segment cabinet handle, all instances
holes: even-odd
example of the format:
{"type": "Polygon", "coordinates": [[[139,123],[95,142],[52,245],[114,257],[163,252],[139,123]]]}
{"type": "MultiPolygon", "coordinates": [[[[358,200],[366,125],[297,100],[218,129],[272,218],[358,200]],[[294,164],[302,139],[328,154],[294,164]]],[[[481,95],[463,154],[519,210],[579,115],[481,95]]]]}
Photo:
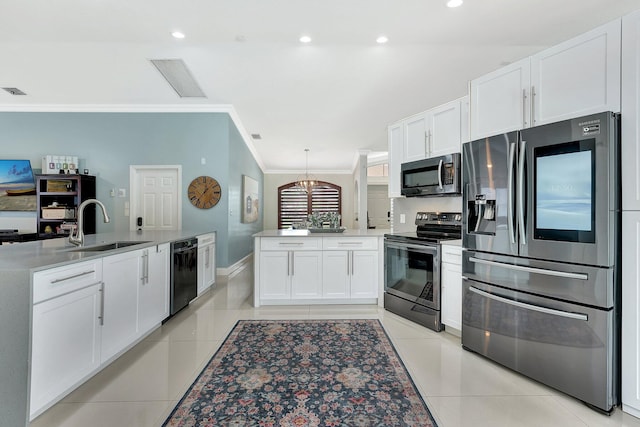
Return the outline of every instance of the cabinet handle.
{"type": "Polygon", "coordinates": [[[145,250],[145,251],[142,256],[142,263],[143,261],[142,268],[142,275],[141,280],[142,284],[148,283],[148,262],[149,258],[148,251],[145,250]]]}
{"type": "Polygon", "coordinates": [[[95,270],[90,270],[73,275],[53,280],[50,281],[51,284],[54,284],[69,280],[87,275],[95,273],[95,270]]]}
{"type": "Polygon", "coordinates": [[[353,275],[355,274],[354,263],[354,253],[355,252],[351,251],[351,275],[353,275]]]}
{"type": "Polygon", "coordinates": [[[279,242],[279,245],[282,246],[301,246],[305,243],[303,242],[279,242]]]}
{"type": "Polygon", "coordinates": [[[526,93],[526,89],[523,89],[522,92],[522,114],[523,128],[527,128],[526,112],[526,108],[527,100],[526,102],[527,97],[526,93]]]}
{"type": "Polygon", "coordinates": [[[535,90],[535,86],[532,85],[531,88],[531,116],[532,126],[535,125],[536,121],[535,116],[535,94],[536,96],[535,90]]]}
{"type": "Polygon", "coordinates": [[[347,276],[350,275],[351,268],[350,263],[350,258],[349,256],[350,250],[347,255],[347,262],[346,266],[347,272],[347,276]]]}
{"type": "Polygon", "coordinates": [[[206,246],[205,257],[205,268],[208,268],[209,266],[209,258],[210,254],[209,249],[211,248],[207,247],[206,246]]]}
{"type": "Polygon", "coordinates": [[[98,318],[100,319],[100,325],[103,326],[104,324],[104,308],[105,290],[105,286],[104,282],[99,282],[101,283],[101,287],[99,291],[101,294],[100,310],[100,314],[98,318]]]}
{"type": "Polygon", "coordinates": [[[294,276],[295,274],[295,256],[294,258],[295,253],[294,252],[290,252],[291,254],[291,276],[294,276]]]}
{"type": "Polygon", "coordinates": [[[425,129],[425,135],[424,144],[425,150],[424,148],[425,156],[426,157],[428,157],[428,133],[425,129]]]}
{"type": "Polygon", "coordinates": [[[360,241],[355,241],[357,242],[338,242],[338,245],[341,246],[353,245],[362,246],[364,242],[360,241]]]}

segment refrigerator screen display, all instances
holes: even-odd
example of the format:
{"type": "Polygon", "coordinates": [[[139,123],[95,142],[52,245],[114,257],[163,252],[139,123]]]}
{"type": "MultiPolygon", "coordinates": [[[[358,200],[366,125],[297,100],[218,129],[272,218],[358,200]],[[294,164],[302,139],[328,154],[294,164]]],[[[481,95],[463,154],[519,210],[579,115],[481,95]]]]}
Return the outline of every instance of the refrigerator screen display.
{"type": "Polygon", "coordinates": [[[536,228],[553,230],[592,231],[593,222],[592,213],[593,194],[592,171],[592,150],[588,150],[536,157],[536,228]]]}

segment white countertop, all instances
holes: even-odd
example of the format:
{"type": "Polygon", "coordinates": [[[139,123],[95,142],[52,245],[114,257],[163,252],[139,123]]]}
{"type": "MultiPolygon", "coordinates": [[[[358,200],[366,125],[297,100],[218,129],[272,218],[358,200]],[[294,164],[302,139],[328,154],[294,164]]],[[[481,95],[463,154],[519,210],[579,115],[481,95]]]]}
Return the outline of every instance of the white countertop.
{"type": "MultiPolygon", "coordinates": [[[[160,244],[193,237],[211,232],[199,232],[181,230],[177,231],[130,231],[85,235],[84,247],[119,241],[132,241],[149,242],[133,246],[105,251],[89,252],[74,251],[77,247],[68,242],[68,238],[58,238],[0,246],[0,271],[38,270],[55,266],[63,265],[91,259],[100,258],[112,254],[153,246],[160,244]]],[[[0,285],[3,281],[0,274],[0,285]]]]}
{"type": "Polygon", "coordinates": [[[278,229],[279,230],[267,230],[254,234],[253,237],[307,237],[305,236],[314,237],[382,237],[385,233],[389,233],[389,229],[370,229],[366,230],[352,229],[348,229],[341,233],[330,232],[324,233],[312,233],[308,230],[296,230],[286,229],[282,230],[278,229]]]}

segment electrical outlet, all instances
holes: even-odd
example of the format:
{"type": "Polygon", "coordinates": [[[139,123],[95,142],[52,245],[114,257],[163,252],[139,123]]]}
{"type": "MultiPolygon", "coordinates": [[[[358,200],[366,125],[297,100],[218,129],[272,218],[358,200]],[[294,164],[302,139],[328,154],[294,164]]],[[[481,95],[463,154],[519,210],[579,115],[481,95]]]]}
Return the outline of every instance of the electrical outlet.
{"type": "Polygon", "coordinates": [[[400,214],[400,223],[402,224],[406,223],[406,214],[400,214]]]}

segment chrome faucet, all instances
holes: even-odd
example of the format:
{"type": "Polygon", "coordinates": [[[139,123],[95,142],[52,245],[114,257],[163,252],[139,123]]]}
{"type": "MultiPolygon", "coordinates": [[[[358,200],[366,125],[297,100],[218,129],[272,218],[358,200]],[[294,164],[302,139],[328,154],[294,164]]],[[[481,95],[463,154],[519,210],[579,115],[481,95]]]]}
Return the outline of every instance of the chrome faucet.
{"type": "Polygon", "coordinates": [[[79,205],[77,213],[77,225],[75,233],[72,228],[69,238],[69,242],[77,246],[82,246],[84,242],[83,223],[83,213],[86,206],[92,203],[94,203],[101,207],[105,223],[109,223],[110,220],[105,207],[103,203],[96,199],[87,199],[79,205]]]}

